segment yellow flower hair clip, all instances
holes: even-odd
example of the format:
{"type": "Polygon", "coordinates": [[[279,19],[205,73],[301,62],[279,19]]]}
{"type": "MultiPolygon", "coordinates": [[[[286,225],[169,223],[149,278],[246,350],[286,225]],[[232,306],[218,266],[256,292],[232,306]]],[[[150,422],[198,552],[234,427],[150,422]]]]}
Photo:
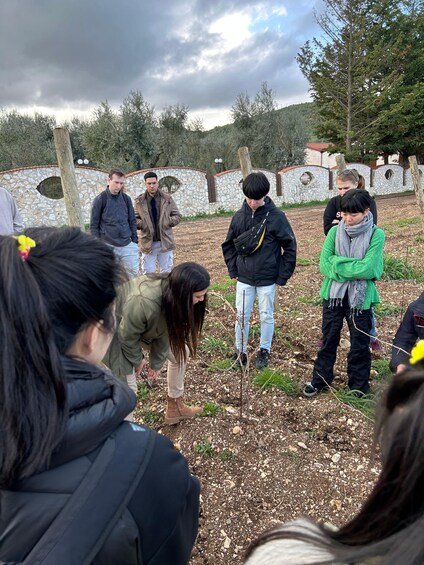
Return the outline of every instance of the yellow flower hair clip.
{"type": "Polygon", "coordinates": [[[18,242],[18,251],[21,257],[22,261],[26,261],[30,251],[30,249],[36,246],[36,244],[34,240],[24,235],[21,235],[16,237],[16,238],[18,242]]]}
{"type": "Polygon", "coordinates": [[[411,356],[410,363],[414,365],[420,362],[424,361],[424,340],[419,340],[415,346],[413,348],[411,352],[411,356]]]}

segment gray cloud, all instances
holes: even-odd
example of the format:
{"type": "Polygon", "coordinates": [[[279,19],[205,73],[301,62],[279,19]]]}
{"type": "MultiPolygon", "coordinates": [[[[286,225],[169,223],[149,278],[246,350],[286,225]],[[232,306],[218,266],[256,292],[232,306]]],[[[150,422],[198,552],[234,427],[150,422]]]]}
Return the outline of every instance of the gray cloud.
{"type": "MultiPolygon", "coordinates": [[[[138,0],[60,0],[2,0],[0,10],[0,107],[45,106],[54,109],[75,105],[96,106],[104,99],[115,105],[119,105],[131,90],[140,89],[148,101],[159,109],[167,104],[184,103],[194,110],[206,108],[229,108],[238,92],[245,91],[253,95],[266,80],[281,100],[305,95],[307,86],[297,67],[295,55],[305,40],[313,36],[314,26],[311,0],[286,1],[287,17],[280,17],[280,30],[272,26],[257,31],[242,45],[223,54],[220,60],[221,71],[205,68],[189,74],[186,70],[197,67],[202,50],[215,46],[217,37],[208,31],[210,24],[226,14],[240,9],[256,11],[260,8],[270,11],[277,1],[221,0],[182,0],[178,2],[138,0]]],[[[319,7],[323,0],[316,0],[315,5],[319,7]]]]}

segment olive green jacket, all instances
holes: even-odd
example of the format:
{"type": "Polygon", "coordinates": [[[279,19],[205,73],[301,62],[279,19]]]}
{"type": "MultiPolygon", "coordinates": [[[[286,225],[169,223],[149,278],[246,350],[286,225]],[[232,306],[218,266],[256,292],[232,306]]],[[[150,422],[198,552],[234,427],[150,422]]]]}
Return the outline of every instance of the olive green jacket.
{"type": "Polygon", "coordinates": [[[122,286],[118,302],[121,306],[122,311],[118,313],[117,328],[115,335],[103,361],[115,375],[122,379],[132,373],[133,368],[140,364],[144,356],[140,344],[144,342],[150,344],[149,365],[153,370],[161,369],[167,357],[169,350],[169,340],[166,321],[161,308],[164,279],[152,279],[146,276],[139,276],[122,286]]]}

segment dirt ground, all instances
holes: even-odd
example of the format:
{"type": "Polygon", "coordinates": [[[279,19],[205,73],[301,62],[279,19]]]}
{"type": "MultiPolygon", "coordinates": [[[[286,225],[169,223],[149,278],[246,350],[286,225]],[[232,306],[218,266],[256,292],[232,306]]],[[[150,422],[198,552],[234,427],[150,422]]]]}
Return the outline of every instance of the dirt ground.
{"type": "MultiPolygon", "coordinates": [[[[192,471],[202,483],[199,535],[190,561],[190,565],[241,564],[244,549],[262,530],[278,521],[287,521],[302,515],[339,525],[353,516],[372,487],[379,470],[378,457],[370,461],[373,429],[372,418],[343,403],[331,391],[308,400],[300,394],[302,385],[309,380],[320,334],[321,306],[318,297],[322,278],[317,264],[324,237],[322,227],[323,205],[309,208],[288,209],[286,213],[298,241],[298,266],[287,286],[279,289],[276,307],[276,331],[271,353],[270,369],[289,376],[294,386],[291,394],[253,384],[258,373],[253,364],[259,337],[258,311],[254,309],[249,341],[250,367],[246,373],[230,368],[228,359],[233,351],[235,285],[229,278],[220,250],[231,218],[214,218],[183,222],[175,231],[177,243],[176,262],[191,260],[202,264],[210,271],[212,283],[203,339],[197,359],[190,360],[186,376],[186,396],[190,403],[208,406],[208,415],[173,426],[163,426],[166,385],[165,371],[152,391],[141,386],[136,419],[153,427],[170,438],[187,458],[192,471]]],[[[422,272],[424,231],[413,195],[377,199],[379,224],[386,232],[385,253],[398,258],[422,272]]],[[[383,309],[377,319],[378,335],[383,345],[383,359],[389,359],[391,342],[408,303],[422,292],[424,285],[413,280],[378,281],[383,309]]],[[[344,334],[336,366],[335,390],[343,388],[347,382],[345,369],[348,333],[344,334]]],[[[382,378],[378,367],[372,371],[372,390],[378,393],[386,386],[388,377],[382,378]]]]}

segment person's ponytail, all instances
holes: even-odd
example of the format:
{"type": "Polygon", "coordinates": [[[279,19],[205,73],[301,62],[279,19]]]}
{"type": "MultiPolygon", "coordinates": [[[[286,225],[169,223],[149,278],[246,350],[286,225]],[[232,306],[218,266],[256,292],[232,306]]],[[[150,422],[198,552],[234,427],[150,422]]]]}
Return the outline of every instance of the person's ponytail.
{"type": "Polygon", "coordinates": [[[0,487],[5,488],[14,480],[42,470],[63,433],[66,410],[66,395],[64,375],[59,352],[55,342],[48,313],[38,284],[33,275],[30,264],[22,260],[18,250],[18,244],[16,238],[0,236],[0,430],[0,487]]]}

